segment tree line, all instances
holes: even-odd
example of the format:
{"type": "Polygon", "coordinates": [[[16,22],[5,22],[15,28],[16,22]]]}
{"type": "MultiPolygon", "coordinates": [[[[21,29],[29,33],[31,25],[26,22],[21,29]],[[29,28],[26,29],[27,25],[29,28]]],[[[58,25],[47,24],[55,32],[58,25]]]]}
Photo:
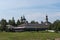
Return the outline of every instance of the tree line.
{"type": "MultiPolygon", "coordinates": [[[[16,26],[26,23],[21,21],[23,20],[21,18],[20,20],[18,19],[16,23],[14,17],[11,18],[13,19],[10,19],[7,23],[6,19],[2,19],[0,22],[0,31],[4,31],[7,30],[7,26],[5,25],[10,25],[14,26],[18,27],[16,26]]],[[[34,20],[29,23],[35,24],[38,24],[38,22],[35,22],[34,20]]],[[[29,22],[27,21],[26,21],[27,23],[29,22]]]]}
{"type": "Polygon", "coordinates": [[[49,27],[49,30],[55,30],[55,32],[56,32],[60,31],[60,20],[58,20],[54,21],[49,27]]]}
{"type": "MultiPolygon", "coordinates": [[[[14,17],[11,18],[13,19],[10,19],[7,23],[6,19],[4,19],[0,20],[0,31],[4,31],[7,30],[7,26],[5,25],[10,25],[18,27],[16,26],[20,25],[25,23],[24,22],[23,23],[21,18],[20,20],[18,19],[16,23],[14,17]]],[[[57,31],[55,32],[60,31],[60,20],[57,20],[55,21],[49,25],[48,31],[49,30],[53,30],[57,31]]],[[[35,24],[39,24],[39,22],[37,22],[33,20],[34,21],[32,21],[29,23],[35,24]]],[[[29,22],[27,21],[26,21],[27,23],[29,22]]]]}

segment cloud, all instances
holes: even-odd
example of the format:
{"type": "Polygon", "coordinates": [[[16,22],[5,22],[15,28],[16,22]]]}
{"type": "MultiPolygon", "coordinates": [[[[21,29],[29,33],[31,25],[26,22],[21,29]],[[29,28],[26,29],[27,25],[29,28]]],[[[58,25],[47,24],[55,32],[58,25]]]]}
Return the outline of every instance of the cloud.
{"type": "Polygon", "coordinates": [[[53,21],[52,22],[56,20],[57,19],[59,19],[60,15],[60,5],[59,7],[60,3],[59,5],[60,1],[60,0],[0,0],[0,19],[3,18],[9,19],[10,18],[14,16],[16,20],[21,16],[24,15],[26,16],[27,20],[32,21],[30,20],[35,20],[40,22],[41,21],[45,21],[45,18],[46,14],[48,14],[49,18],[49,21],[53,21]],[[47,12],[47,13],[46,13],[46,12],[47,12]]]}
{"type": "Polygon", "coordinates": [[[27,7],[40,6],[45,6],[53,4],[59,2],[58,0],[1,0],[3,1],[0,0],[0,9],[6,9],[19,8],[27,7]]]}

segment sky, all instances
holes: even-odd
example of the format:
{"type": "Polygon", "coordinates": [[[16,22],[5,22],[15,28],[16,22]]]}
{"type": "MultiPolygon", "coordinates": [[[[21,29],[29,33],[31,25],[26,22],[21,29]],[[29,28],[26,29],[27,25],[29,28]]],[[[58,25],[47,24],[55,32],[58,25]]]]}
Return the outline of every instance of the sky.
{"type": "Polygon", "coordinates": [[[24,15],[27,20],[27,21],[31,22],[30,21],[34,20],[39,22],[44,21],[45,21],[45,18],[47,17],[45,17],[47,14],[50,22],[54,22],[55,20],[60,19],[60,0],[0,0],[0,20],[3,18],[7,20],[12,19],[13,16],[17,22],[18,19],[20,19],[20,17],[24,15]]]}

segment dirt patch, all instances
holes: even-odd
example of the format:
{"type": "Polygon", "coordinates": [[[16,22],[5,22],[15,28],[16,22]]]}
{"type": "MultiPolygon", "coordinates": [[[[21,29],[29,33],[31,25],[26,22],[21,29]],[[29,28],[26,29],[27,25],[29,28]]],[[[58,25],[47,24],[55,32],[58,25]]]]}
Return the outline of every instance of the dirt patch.
{"type": "Polygon", "coordinates": [[[55,38],[55,40],[60,40],[60,38],[55,38]]]}

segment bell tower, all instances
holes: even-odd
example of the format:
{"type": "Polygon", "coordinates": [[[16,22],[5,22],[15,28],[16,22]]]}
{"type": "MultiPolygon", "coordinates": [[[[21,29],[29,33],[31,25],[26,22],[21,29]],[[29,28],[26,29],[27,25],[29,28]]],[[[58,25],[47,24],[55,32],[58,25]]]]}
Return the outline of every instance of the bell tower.
{"type": "Polygon", "coordinates": [[[45,25],[48,25],[48,16],[46,14],[46,20],[45,25]]]}
{"type": "Polygon", "coordinates": [[[46,15],[46,22],[48,22],[48,15],[46,15]]]}

